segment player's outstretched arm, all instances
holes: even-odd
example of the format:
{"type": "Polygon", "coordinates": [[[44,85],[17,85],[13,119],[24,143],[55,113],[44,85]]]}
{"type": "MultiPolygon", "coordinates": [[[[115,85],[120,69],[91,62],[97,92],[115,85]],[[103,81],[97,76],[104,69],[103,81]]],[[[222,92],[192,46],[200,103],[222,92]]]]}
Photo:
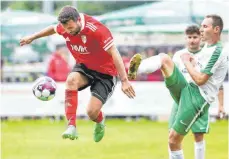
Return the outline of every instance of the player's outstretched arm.
{"type": "Polygon", "coordinates": [[[54,27],[56,26],[50,26],[46,28],[37,33],[35,33],[29,36],[24,37],[21,39],[20,40],[20,46],[27,45],[25,44],[30,44],[33,40],[43,37],[55,34],[56,32],[55,33],[55,29],[54,27]]]}
{"type": "Polygon", "coordinates": [[[122,84],[122,91],[130,98],[134,98],[135,96],[135,92],[128,79],[127,76],[124,65],[123,61],[120,54],[115,45],[114,45],[110,47],[107,51],[112,57],[116,68],[120,77],[122,84]]]}
{"type": "Polygon", "coordinates": [[[198,86],[202,85],[206,83],[210,77],[211,76],[205,73],[199,72],[194,68],[193,64],[193,60],[194,60],[191,56],[190,54],[182,54],[181,57],[182,60],[190,75],[194,81],[198,86]]]}
{"type": "Polygon", "coordinates": [[[225,116],[224,105],[224,90],[223,85],[222,85],[219,90],[218,97],[218,104],[219,102],[218,109],[218,118],[223,118],[225,116]]]}

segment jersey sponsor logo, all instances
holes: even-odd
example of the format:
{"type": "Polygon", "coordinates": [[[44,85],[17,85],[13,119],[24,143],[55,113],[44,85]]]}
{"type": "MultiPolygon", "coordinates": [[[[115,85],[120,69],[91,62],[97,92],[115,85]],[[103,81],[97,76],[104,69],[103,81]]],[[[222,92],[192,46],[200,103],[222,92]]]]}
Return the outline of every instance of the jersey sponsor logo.
{"type": "Polygon", "coordinates": [[[81,53],[82,54],[89,54],[88,50],[87,52],[87,47],[86,47],[79,45],[70,45],[72,49],[73,50],[74,50],[81,53]]]}
{"type": "Polygon", "coordinates": [[[180,123],[186,126],[187,126],[186,122],[185,124],[181,119],[180,122],[180,123]]]}
{"type": "Polygon", "coordinates": [[[81,38],[83,43],[85,44],[87,40],[86,37],[86,35],[82,35],[81,38]]]}

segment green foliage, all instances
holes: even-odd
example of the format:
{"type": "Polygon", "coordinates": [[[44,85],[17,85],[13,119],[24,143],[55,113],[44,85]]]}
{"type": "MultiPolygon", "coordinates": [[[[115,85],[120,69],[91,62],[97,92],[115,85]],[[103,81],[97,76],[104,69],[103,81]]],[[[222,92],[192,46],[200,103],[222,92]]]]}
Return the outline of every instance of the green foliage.
{"type": "MultiPolygon", "coordinates": [[[[126,8],[128,7],[135,6],[147,3],[152,3],[152,1],[87,1],[83,0],[85,1],[77,1],[76,4],[79,11],[82,12],[92,15],[99,15],[112,11],[126,8]]],[[[23,10],[38,11],[42,11],[42,1],[1,1],[1,9],[3,10],[7,8],[9,8],[15,10],[23,10]]],[[[54,14],[57,15],[60,9],[61,8],[66,5],[73,5],[73,2],[71,1],[55,1],[54,4],[54,14]]]]}
{"type": "Polygon", "coordinates": [[[9,9],[16,10],[28,10],[37,11],[41,11],[42,3],[41,1],[17,1],[13,2],[13,1],[9,3],[8,2],[8,6],[2,6],[4,7],[11,8],[9,9]]]}

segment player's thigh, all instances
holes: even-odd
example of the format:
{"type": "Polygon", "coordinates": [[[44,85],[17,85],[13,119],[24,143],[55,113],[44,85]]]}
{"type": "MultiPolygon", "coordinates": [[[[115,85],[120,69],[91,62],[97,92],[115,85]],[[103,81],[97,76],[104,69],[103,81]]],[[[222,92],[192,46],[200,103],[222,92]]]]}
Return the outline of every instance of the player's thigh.
{"type": "Polygon", "coordinates": [[[91,86],[91,92],[92,96],[87,107],[87,111],[88,115],[94,116],[92,115],[97,114],[98,114],[103,105],[104,104],[105,104],[108,99],[112,94],[117,83],[117,77],[112,77],[108,79],[106,78],[101,79],[101,78],[96,80],[91,86]]]}
{"type": "Polygon", "coordinates": [[[67,88],[70,87],[74,89],[78,89],[82,87],[83,87],[88,84],[88,80],[87,77],[86,77],[82,74],[79,72],[71,72],[68,76],[66,82],[66,86],[67,88]]]}
{"type": "Polygon", "coordinates": [[[171,57],[167,54],[163,53],[160,53],[159,55],[162,61],[162,63],[161,70],[164,77],[165,78],[167,78],[171,76],[173,72],[174,68],[174,62],[173,62],[171,57]]]}
{"type": "Polygon", "coordinates": [[[95,82],[91,85],[91,90],[92,96],[93,96],[99,99],[104,105],[106,102],[113,93],[114,90],[117,83],[117,77],[112,77],[110,78],[101,78],[95,82]]]}
{"type": "Polygon", "coordinates": [[[177,105],[174,101],[172,108],[169,119],[169,125],[168,123],[169,127],[169,131],[171,129],[173,124],[175,121],[178,109],[178,103],[177,105]]]}
{"type": "Polygon", "coordinates": [[[77,86],[77,88],[79,91],[84,89],[89,86],[90,86],[94,79],[93,77],[88,70],[83,64],[75,64],[75,66],[73,68],[71,73],[69,74],[66,82],[67,86],[68,87],[72,85],[73,85],[73,87],[77,86]]]}
{"type": "Polygon", "coordinates": [[[207,133],[209,132],[209,128],[210,120],[209,113],[208,111],[204,111],[206,112],[200,116],[194,123],[191,128],[191,129],[193,133],[207,133]]]}
{"type": "Polygon", "coordinates": [[[194,87],[189,84],[189,85],[186,86],[182,91],[180,100],[178,110],[176,119],[172,127],[176,132],[182,135],[186,135],[191,128],[192,126],[195,122],[200,117],[207,111],[208,111],[209,105],[204,99],[201,95],[197,86],[194,87]]]}
{"type": "Polygon", "coordinates": [[[165,78],[165,82],[166,86],[169,90],[172,97],[177,104],[179,104],[181,93],[182,89],[188,84],[183,75],[179,70],[175,64],[174,66],[173,73],[167,78],[165,78]]]}

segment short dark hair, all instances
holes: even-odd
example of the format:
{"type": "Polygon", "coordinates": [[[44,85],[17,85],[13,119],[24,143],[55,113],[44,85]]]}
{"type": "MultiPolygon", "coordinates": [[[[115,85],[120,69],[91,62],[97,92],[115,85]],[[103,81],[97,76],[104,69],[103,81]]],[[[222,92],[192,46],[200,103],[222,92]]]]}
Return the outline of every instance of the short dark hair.
{"type": "Polygon", "coordinates": [[[210,14],[205,17],[207,18],[211,18],[213,21],[213,25],[212,23],[213,27],[219,26],[220,28],[220,34],[222,32],[223,28],[223,22],[222,18],[218,15],[214,14],[210,14]]]}
{"type": "Polygon", "coordinates": [[[200,35],[199,27],[196,25],[191,25],[187,27],[185,31],[185,34],[188,35],[196,33],[196,34],[200,35]]]}
{"type": "Polygon", "coordinates": [[[79,15],[79,13],[76,8],[75,8],[71,6],[66,6],[62,8],[58,16],[58,21],[63,24],[65,24],[70,20],[76,21],[78,19],[79,15]]]}

